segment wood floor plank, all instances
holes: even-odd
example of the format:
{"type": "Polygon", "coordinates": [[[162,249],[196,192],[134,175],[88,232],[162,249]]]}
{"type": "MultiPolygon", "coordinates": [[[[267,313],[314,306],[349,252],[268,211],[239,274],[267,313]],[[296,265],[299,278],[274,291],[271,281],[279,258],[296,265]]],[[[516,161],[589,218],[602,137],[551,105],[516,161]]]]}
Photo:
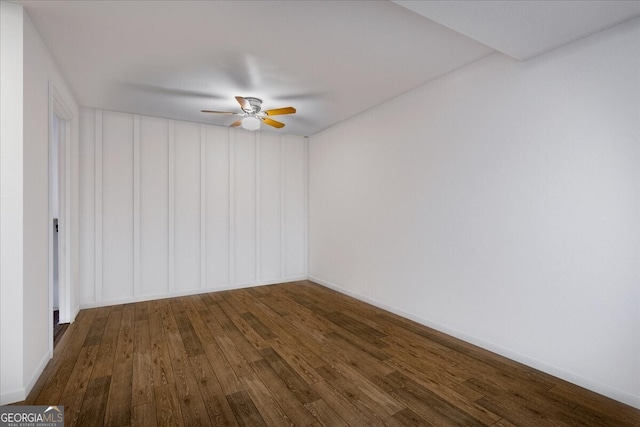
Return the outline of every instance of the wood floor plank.
{"type": "Polygon", "coordinates": [[[245,358],[243,354],[238,349],[235,342],[225,335],[226,336],[219,336],[215,337],[215,341],[217,342],[227,361],[237,376],[240,377],[251,374],[252,372],[249,362],[245,358]]]}
{"type": "Polygon", "coordinates": [[[391,391],[395,389],[395,384],[387,379],[386,375],[396,371],[389,366],[380,362],[373,358],[359,358],[354,355],[347,352],[333,351],[322,355],[327,364],[334,365],[338,363],[343,363],[347,365],[363,376],[374,385],[387,392],[391,391]]]}
{"type": "Polygon", "coordinates": [[[92,374],[92,378],[111,376],[114,362],[117,341],[122,315],[122,310],[113,310],[110,311],[102,338],[100,342],[94,368],[92,374]]]}
{"type": "Polygon", "coordinates": [[[525,381],[516,374],[509,372],[500,372],[493,366],[459,353],[439,343],[434,343],[408,331],[400,329],[393,329],[393,335],[384,339],[392,344],[395,350],[399,350],[411,355],[419,355],[422,362],[427,362],[441,372],[445,372],[453,378],[464,380],[474,377],[481,378],[491,378],[504,387],[521,391],[522,393],[543,394],[547,392],[547,383],[542,383],[525,381]]]}
{"type": "MultiPolygon", "coordinates": [[[[436,381],[431,379],[427,376],[413,377],[418,383],[448,402],[461,409],[466,413],[479,420],[487,424],[492,424],[497,421],[500,417],[490,412],[484,408],[474,403],[474,401],[484,396],[481,392],[461,394],[456,391],[456,379],[448,376],[445,386],[441,380],[436,381]],[[447,386],[453,386],[453,389],[447,386]]],[[[435,371],[442,373],[444,369],[449,369],[453,367],[452,365],[442,367],[442,365],[430,358],[431,354],[425,349],[415,344],[417,354],[429,361],[432,365],[435,371]]],[[[459,373],[456,375],[462,375],[458,380],[460,381],[466,377],[466,373],[463,374],[459,373]]],[[[421,373],[426,372],[421,369],[421,373]]],[[[408,342],[404,341],[403,345],[408,342]]]]}
{"type": "Polygon", "coordinates": [[[205,347],[205,353],[211,365],[218,380],[225,395],[235,393],[242,390],[242,384],[238,377],[225,356],[222,348],[214,341],[205,347]]]}
{"type": "MultiPolygon", "coordinates": [[[[262,303],[269,307],[280,316],[283,317],[291,314],[289,310],[290,302],[283,297],[276,295],[273,291],[272,293],[258,297],[262,303]]],[[[272,286],[272,291],[274,289],[272,286]]]]}
{"type": "MultiPolygon", "coordinates": [[[[517,389],[505,388],[498,383],[486,378],[480,379],[472,378],[464,382],[464,384],[490,396],[489,400],[493,397],[497,398],[502,402],[508,402],[510,407],[532,419],[539,419],[541,423],[547,422],[552,424],[556,421],[563,423],[568,422],[572,419],[577,423],[582,423],[586,421],[577,415],[570,415],[573,408],[567,408],[559,404],[553,400],[545,399],[539,396],[533,391],[528,392],[517,389]]],[[[502,411],[501,415],[505,418],[509,419],[502,411]]],[[[488,405],[480,405],[489,409],[488,405]]]]}
{"type": "Polygon", "coordinates": [[[96,345],[82,348],[78,358],[69,377],[65,388],[62,394],[62,397],[80,394],[84,394],[91,376],[93,367],[97,355],[98,347],[99,346],[96,345]]]}
{"type": "Polygon", "coordinates": [[[82,392],[74,395],[70,395],[62,396],[58,403],[60,406],[64,406],[65,425],[71,427],[80,425],[78,423],[83,400],[85,396],[86,389],[82,392]]]}
{"type": "Polygon", "coordinates": [[[580,387],[564,382],[560,382],[547,393],[555,396],[561,396],[572,401],[583,408],[587,408],[592,414],[597,414],[617,421],[622,425],[640,425],[640,411],[619,402],[604,398],[598,394],[580,387]]]}
{"type": "Polygon", "coordinates": [[[387,408],[379,407],[375,399],[373,399],[360,389],[357,384],[352,383],[335,368],[328,365],[318,369],[318,370],[327,383],[331,384],[335,391],[347,399],[351,404],[357,408],[361,414],[367,414],[372,425],[385,425],[389,424],[388,419],[390,415],[387,408]]]}
{"type": "Polygon", "coordinates": [[[259,333],[256,330],[247,320],[244,316],[251,313],[242,313],[240,317],[236,317],[232,319],[234,325],[237,329],[245,338],[251,346],[250,353],[255,359],[257,357],[255,352],[265,348],[269,348],[270,344],[266,342],[265,338],[259,333]]]}
{"type": "MultiPolygon", "coordinates": [[[[462,411],[468,415],[486,425],[491,425],[498,421],[500,417],[474,402],[478,397],[474,395],[474,399],[470,399],[445,386],[435,382],[428,381],[422,378],[418,378],[412,377],[412,380],[439,398],[451,405],[462,411]]],[[[391,375],[386,378],[393,380],[391,375]]],[[[394,375],[398,375],[397,371],[394,375]]]]}
{"type": "Polygon", "coordinates": [[[424,419],[410,409],[406,407],[405,409],[394,414],[393,417],[401,424],[405,426],[426,427],[434,425],[429,423],[424,419]]]}
{"type": "Polygon", "coordinates": [[[132,406],[132,374],[133,362],[130,360],[123,363],[119,363],[114,366],[107,402],[107,406],[105,410],[105,424],[112,426],[128,426],[131,424],[132,406]]]}
{"type": "MultiPolygon", "coordinates": [[[[203,351],[198,354],[204,354],[204,345],[212,340],[215,335],[211,333],[202,315],[204,313],[208,313],[208,310],[197,295],[190,297],[186,297],[181,300],[182,305],[195,334],[202,346],[203,351]]],[[[218,333],[222,333],[222,327],[216,332],[218,333]]]]}
{"type": "Polygon", "coordinates": [[[320,399],[319,395],[306,383],[302,377],[298,375],[296,371],[283,359],[281,355],[271,348],[268,348],[261,351],[260,353],[274,371],[302,404],[310,403],[316,400],[320,399]]]}
{"type": "Polygon", "coordinates": [[[239,328],[238,325],[245,325],[248,327],[242,329],[251,329],[240,315],[227,301],[228,298],[224,298],[222,301],[218,301],[218,305],[224,312],[230,320],[232,322],[223,326],[226,334],[233,339],[236,346],[248,362],[256,361],[261,359],[261,357],[257,350],[239,328]]]}
{"type": "MultiPolygon", "coordinates": [[[[198,295],[191,298],[183,300],[186,312],[193,326],[198,339],[203,343],[209,343],[203,346],[204,355],[207,360],[206,365],[210,365],[215,372],[213,380],[216,384],[220,384],[223,394],[230,394],[241,390],[241,384],[236,374],[232,369],[215,339],[217,335],[224,336],[224,329],[212,316],[208,309],[202,310],[197,310],[198,305],[202,309],[203,304],[198,295]],[[211,316],[208,322],[204,318],[211,316]]],[[[192,360],[199,360],[202,364],[202,369],[206,369],[203,358],[197,356],[192,360]]],[[[203,371],[198,373],[203,376],[203,371]]],[[[216,304],[212,300],[211,304],[216,304]]],[[[206,376],[202,379],[206,380],[206,376]]]]}
{"type": "MultiPolygon", "coordinates": [[[[143,320],[136,320],[134,324],[134,343],[133,366],[132,393],[132,405],[135,406],[154,402],[153,389],[150,385],[153,385],[153,371],[152,356],[150,338],[148,317],[145,315],[143,320]]],[[[138,309],[136,306],[136,319],[140,319],[144,317],[138,315],[138,309]]],[[[145,307],[145,313],[146,315],[146,304],[139,304],[145,307]]]]}
{"type": "Polygon", "coordinates": [[[278,337],[276,334],[256,317],[253,313],[242,313],[241,315],[245,322],[261,337],[264,341],[273,339],[278,337]]]}
{"type": "Polygon", "coordinates": [[[343,419],[348,420],[349,425],[361,427],[376,426],[385,426],[385,423],[379,418],[371,413],[367,408],[361,409],[362,405],[356,406],[357,396],[345,392],[338,387],[328,382],[323,381],[313,384],[313,387],[323,400],[337,412],[343,419]]]}
{"type": "MultiPolygon", "coordinates": [[[[309,307],[304,300],[302,305],[297,297],[296,298],[289,293],[280,291],[279,294],[285,299],[289,313],[284,317],[294,317],[304,324],[310,329],[329,330],[336,330],[337,326],[328,320],[325,315],[329,313],[325,310],[319,311],[314,311],[313,306],[309,307]]],[[[275,290],[278,292],[279,288],[275,290]]]]}
{"type": "Polygon", "coordinates": [[[441,415],[439,423],[443,425],[472,426],[484,425],[481,421],[472,417],[427,388],[414,381],[402,373],[396,372],[386,376],[398,383],[398,387],[391,394],[406,402],[408,407],[419,414],[420,409],[425,405],[430,407],[429,415],[425,419],[433,419],[435,411],[441,415]],[[415,403],[420,401],[420,405],[415,403]]]}
{"type": "Polygon", "coordinates": [[[354,340],[350,338],[346,338],[344,335],[334,332],[326,334],[328,345],[333,348],[345,350],[349,352],[364,355],[363,357],[372,357],[380,361],[388,360],[390,357],[389,353],[379,349],[365,342],[354,340]]]}
{"type": "Polygon", "coordinates": [[[213,305],[214,304],[214,300],[211,295],[212,294],[201,294],[196,296],[207,306],[213,305]]]}
{"type": "Polygon", "coordinates": [[[298,371],[302,376],[316,377],[308,368],[310,366],[314,368],[323,366],[326,362],[317,356],[324,350],[314,351],[306,344],[302,342],[297,336],[290,333],[291,329],[291,324],[268,306],[261,301],[252,296],[245,289],[235,294],[238,300],[251,307],[251,314],[273,334],[273,338],[268,339],[270,346],[275,348],[293,365],[299,368],[298,371]]]}
{"type": "Polygon", "coordinates": [[[640,411],[388,312],[307,281],[298,282],[82,310],[55,347],[53,355],[24,404],[64,405],[67,425],[117,425],[180,426],[184,425],[271,426],[400,426],[423,425],[446,426],[604,426],[628,427],[640,425],[640,411]]]}
{"type": "MultiPolygon", "coordinates": [[[[162,316],[160,312],[160,306],[156,304],[150,304],[149,319],[149,331],[151,350],[153,382],[153,386],[168,385],[172,386],[175,382],[171,365],[171,359],[168,348],[166,336],[162,322],[162,316]]],[[[156,402],[158,402],[158,396],[156,396],[156,402]]]]}
{"type": "Polygon", "coordinates": [[[318,419],[321,425],[329,427],[334,427],[349,426],[349,424],[329,405],[322,399],[319,399],[304,405],[314,417],[318,419]]]}
{"type": "Polygon", "coordinates": [[[357,336],[362,337],[369,342],[373,343],[382,338],[386,337],[386,334],[363,323],[349,316],[343,312],[338,311],[334,311],[326,318],[342,328],[347,330],[357,336]]]}
{"type": "Polygon", "coordinates": [[[129,426],[131,422],[133,368],[133,355],[134,345],[133,341],[134,333],[134,324],[135,308],[133,304],[128,304],[123,309],[122,317],[116,347],[116,351],[109,392],[105,417],[105,424],[113,426],[129,426]]]}
{"type": "Polygon", "coordinates": [[[267,425],[277,426],[295,426],[295,424],[282,408],[274,396],[257,374],[252,374],[242,378],[243,383],[245,384],[246,390],[267,425]]]}
{"type": "Polygon", "coordinates": [[[85,393],[78,419],[77,425],[81,426],[94,425],[102,425],[105,415],[105,411],[107,404],[107,399],[109,391],[111,377],[99,377],[91,380],[85,393]]]}
{"type": "Polygon", "coordinates": [[[322,355],[326,350],[324,347],[327,341],[325,334],[329,327],[323,324],[310,316],[306,316],[307,313],[301,311],[300,313],[290,314],[283,318],[288,324],[292,335],[298,336],[302,336],[306,338],[306,345],[310,348],[317,354],[322,355]]]}
{"type": "MultiPolygon", "coordinates": [[[[217,309],[217,305],[214,301],[212,304],[208,306],[206,310],[199,310],[198,313],[200,317],[208,329],[210,334],[214,337],[214,336],[224,334],[224,329],[218,318],[213,312],[217,309]]],[[[225,315],[225,319],[227,319],[225,315]]]]}
{"type": "Polygon", "coordinates": [[[108,316],[110,309],[109,307],[101,307],[96,311],[96,315],[87,334],[85,341],[82,346],[88,346],[99,345],[103,335],[106,324],[107,324],[108,316]]]}
{"type": "Polygon", "coordinates": [[[316,355],[312,355],[306,347],[302,347],[298,344],[297,340],[289,336],[289,338],[281,339],[279,337],[270,341],[271,347],[280,354],[283,359],[308,383],[314,383],[322,380],[315,369],[327,363],[316,355]],[[323,363],[315,362],[315,366],[309,360],[310,358],[314,360],[318,360],[323,363]]]}
{"type": "Polygon", "coordinates": [[[148,312],[147,303],[143,302],[142,303],[138,303],[134,305],[135,312],[134,322],[143,321],[147,321],[148,319],[148,312]]]}
{"type": "Polygon", "coordinates": [[[204,403],[210,419],[213,425],[228,426],[236,426],[237,422],[223,390],[206,355],[198,355],[189,359],[196,380],[204,403]]]}
{"type": "Polygon", "coordinates": [[[166,335],[167,337],[169,350],[171,357],[171,363],[174,375],[175,386],[178,395],[182,414],[185,425],[208,425],[210,422],[197,382],[188,360],[189,356],[179,334],[170,333],[166,335]]]}
{"type": "Polygon", "coordinates": [[[266,426],[266,424],[247,392],[243,390],[229,395],[227,397],[229,403],[240,425],[248,427],[257,427],[266,426]]]}
{"type": "MultiPolygon", "coordinates": [[[[518,426],[528,427],[545,426],[553,426],[554,424],[550,420],[536,416],[535,414],[526,414],[527,410],[494,398],[489,395],[478,400],[477,403],[494,413],[498,414],[505,420],[518,426]]],[[[582,425],[577,423],[573,425],[582,425]]]]}
{"type": "Polygon", "coordinates": [[[165,335],[174,334],[180,334],[179,326],[177,322],[171,307],[172,304],[177,304],[179,300],[163,300],[158,306],[158,312],[160,316],[162,326],[164,330],[165,335]]]}
{"type": "Polygon", "coordinates": [[[584,425],[593,426],[608,426],[631,427],[637,427],[640,423],[640,418],[637,416],[635,420],[621,419],[620,414],[612,413],[605,413],[594,411],[587,407],[579,405],[573,410],[572,409],[570,416],[562,419],[568,419],[572,420],[579,419],[583,421],[584,425]]]}
{"type": "Polygon", "coordinates": [[[469,378],[467,375],[461,377],[457,375],[457,371],[451,372],[452,368],[444,369],[439,369],[435,368],[428,362],[428,358],[422,359],[419,354],[411,355],[404,353],[395,348],[389,348],[386,352],[393,356],[385,362],[396,370],[408,373],[417,377],[422,378],[426,381],[441,384],[453,389],[454,387],[459,385],[469,378]]]}
{"type": "Polygon", "coordinates": [[[154,426],[158,425],[156,418],[156,411],[155,402],[151,402],[139,405],[133,407],[133,411],[131,423],[131,427],[137,427],[154,426]]]}
{"type": "MultiPolygon", "coordinates": [[[[239,314],[246,324],[261,337],[263,341],[269,340],[275,338],[276,336],[273,331],[252,313],[254,307],[248,308],[244,300],[238,297],[238,293],[234,293],[228,295],[225,299],[239,314]]],[[[240,327],[237,322],[236,324],[240,329],[240,327]]],[[[241,328],[243,332],[246,330],[241,328]]]]}
{"type": "Polygon", "coordinates": [[[457,339],[435,330],[420,325],[410,320],[401,317],[392,313],[383,313],[378,315],[378,317],[383,316],[391,323],[401,326],[430,341],[452,350],[461,357],[467,359],[467,363],[475,364],[479,361],[484,365],[492,366],[504,374],[507,372],[509,377],[515,377],[523,384],[535,387],[542,390],[549,390],[555,383],[556,379],[549,375],[528,367],[512,360],[502,357],[498,357],[493,353],[489,351],[457,339]]]}
{"type": "Polygon", "coordinates": [[[502,419],[498,421],[492,426],[499,427],[516,427],[515,425],[506,420],[502,419]]]}
{"type": "Polygon", "coordinates": [[[155,405],[156,413],[156,422],[158,427],[180,426],[184,425],[179,399],[174,384],[158,384],[154,386],[155,405]]]}
{"type": "Polygon", "coordinates": [[[223,332],[224,328],[232,324],[231,320],[219,305],[218,302],[224,299],[222,297],[218,297],[216,301],[215,299],[212,304],[209,305],[209,311],[212,315],[216,322],[220,327],[223,332]]]}
{"type": "Polygon", "coordinates": [[[192,357],[200,354],[204,354],[202,344],[196,333],[192,324],[185,310],[182,299],[179,299],[170,304],[171,309],[179,331],[183,344],[188,356],[192,357]]]}
{"type": "Polygon", "coordinates": [[[265,360],[260,360],[252,363],[252,367],[265,384],[285,412],[295,425],[308,425],[314,423],[316,420],[292,391],[287,386],[265,360]]]}
{"type": "Polygon", "coordinates": [[[394,398],[388,393],[378,387],[364,376],[359,373],[348,365],[342,362],[336,362],[331,365],[332,370],[333,369],[349,382],[355,385],[376,407],[383,411],[388,415],[392,415],[406,408],[406,406],[394,398]]]}

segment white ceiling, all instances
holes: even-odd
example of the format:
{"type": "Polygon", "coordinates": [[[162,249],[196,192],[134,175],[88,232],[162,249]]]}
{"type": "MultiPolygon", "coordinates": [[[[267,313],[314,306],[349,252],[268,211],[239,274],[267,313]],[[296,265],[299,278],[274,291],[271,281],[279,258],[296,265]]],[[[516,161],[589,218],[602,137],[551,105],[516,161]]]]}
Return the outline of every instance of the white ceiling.
{"type": "Polygon", "coordinates": [[[263,124],[263,130],[302,135],[311,135],[493,52],[493,48],[517,57],[539,53],[639,14],[638,2],[597,2],[598,8],[587,5],[595,2],[564,2],[561,8],[550,7],[548,2],[520,2],[518,7],[506,6],[507,2],[420,2],[404,6],[388,1],[16,1],[24,6],[74,93],[79,105],[220,125],[229,125],[235,117],[201,114],[200,109],[240,111],[234,95],[261,97],[265,109],[289,106],[297,107],[297,114],[277,117],[287,125],[280,132],[263,124]],[[562,32],[563,22],[580,23],[587,16],[588,24],[562,32]],[[530,17],[535,17],[530,24],[536,36],[518,32],[530,17]],[[630,8],[617,3],[630,3],[630,8]]]}
{"type": "Polygon", "coordinates": [[[519,60],[526,60],[587,36],[640,15],[640,1],[626,0],[587,1],[573,0],[536,1],[526,0],[489,0],[479,1],[457,0],[435,1],[394,0],[394,2],[510,56],[519,60]]]}

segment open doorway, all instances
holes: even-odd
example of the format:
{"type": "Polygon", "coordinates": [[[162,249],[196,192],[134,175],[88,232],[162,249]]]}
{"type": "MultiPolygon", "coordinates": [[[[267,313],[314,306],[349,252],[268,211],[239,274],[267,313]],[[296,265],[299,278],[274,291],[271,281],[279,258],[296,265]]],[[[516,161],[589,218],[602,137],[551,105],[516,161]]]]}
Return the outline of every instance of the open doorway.
{"type": "Polygon", "coordinates": [[[64,205],[61,201],[61,167],[63,164],[61,161],[61,155],[64,151],[66,138],[66,121],[60,117],[54,112],[52,120],[52,137],[50,149],[50,197],[51,215],[52,217],[50,222],[52,242],[51,249],[52,253],[51,257],[52,269],[52,311],[51,316],[53,324],[53,345],[55,345],[66,329],[69,323],[64,323],[60,321],[60,274],[62,270],[60,267],[61,253],[61,244],[63,243],[59,237],[60,227],[61,205],[64,210],[64,205]]]}
{"type": "Polygon", "coordinates": [[[54,344],[64,332],[71,319],[70,284],[70,273],[71,269],[69,252],[71,237],[70,229],[71,193],[70,181],[71,145],[71,125],[72,115],[69,108],[53,85],[50,85],[49,138],[49,249],[49,327],[50,334],[49,351],[52,356],[54,344]]]}

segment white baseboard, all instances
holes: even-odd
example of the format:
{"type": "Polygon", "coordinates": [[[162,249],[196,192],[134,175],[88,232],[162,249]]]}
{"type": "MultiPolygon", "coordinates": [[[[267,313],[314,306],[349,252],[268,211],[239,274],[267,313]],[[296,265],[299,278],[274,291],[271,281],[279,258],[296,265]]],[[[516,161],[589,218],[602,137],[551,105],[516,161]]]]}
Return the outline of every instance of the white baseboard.
{"type": "Polygon", "coordinates": [[[0,395],[0,405],[6,405],[18,402],[25,400],[26,396],[25,389],[20,389],[20,390],[9,392],[4,393],[0,395]]]}
{"type": "Polygon", "coordinates": [[[70,320],[70,323],[73,323],[79,312],[81,308],[79,304],[78,304],[73,311],[73,313],[70,320]]]}
{"type": "MultiPolygon", "coordinates": [[[[48,352],[44,356],[35,372],[34,373],[31,378],[27,383],[25,387],[25,398],[27,397],[33,388],[45,369],[48,363],[53,356],[53,352],[48,352]]],[[[55,404],[56,402],[51,403],[55,404]]]]}
{"type": "Polygon", "coordinates": [[[360,294],[355,293],[341,286],[314,276],[309,276],[308,280],[312,281],[341,293],[416,322],[436,330],[523,364],[600,394],[631,406],[640,409],[640,397],[632,394],[606,385],[599,382],[522,354],[457,330],[452,329],[445,326],[413,314],[360,294]]]}
{"type": "Polygon", "coordinates": [[[143,295],[135,297],[104,301],[88,302],[84,302],[80,304],[80,309],[96,308],[115,305],[132,303],[148,301],[185,296],[202,294],[206,293],[230,290],[252,287],[306,280],[308,276],[298,276],[279,279],[256,282],[248,282],[220,285],[204,288],[199,288],[183,291],[177,291],[169,293],[164,293],[143,295]]]}
{"type": "Polygon", "coordinates": [[[4,393],[0,396],[0,405],[5,405],[23,401],[28,395],[31,391],[35,385],[37,381],[42,374],[52,356],[52,352],[47,352],[41,361],[29,380],[26,384],[24,388],[15,391],[4,393]]]}

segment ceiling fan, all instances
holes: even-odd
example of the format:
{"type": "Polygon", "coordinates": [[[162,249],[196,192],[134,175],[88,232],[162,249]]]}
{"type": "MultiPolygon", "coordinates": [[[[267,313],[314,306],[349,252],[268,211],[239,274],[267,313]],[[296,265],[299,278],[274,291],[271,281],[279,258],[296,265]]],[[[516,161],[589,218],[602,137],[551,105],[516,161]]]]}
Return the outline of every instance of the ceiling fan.
{"type": "Polygon", "coordinates": [[[223,114],[240,116],[242,117],[229,126],[234,127],[241,126],[248,130],[257,130],[260,126],[261,122],[276,128],[281,128],[285,126],[284,123],[271,119],[270,116],[292,114],[296,112],[296,109],[292,107],[286,107],[261,111],[262,100],[254,97],[244,97],[236,96],[235,98],[240,105],[243,113],[226,112],[224,111],[200,110],[204,113],[208,113],[223,114]]]}

